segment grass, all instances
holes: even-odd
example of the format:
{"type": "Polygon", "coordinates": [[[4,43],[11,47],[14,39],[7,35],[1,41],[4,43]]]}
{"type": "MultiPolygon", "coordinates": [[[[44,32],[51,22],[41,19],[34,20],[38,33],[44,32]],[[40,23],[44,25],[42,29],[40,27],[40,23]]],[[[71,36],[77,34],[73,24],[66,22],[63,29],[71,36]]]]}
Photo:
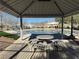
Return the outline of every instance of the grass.
{"type": "Polygon", "coordinates": [[[20,37],[16,34],[12,34],[1,31],[0,32],[0,36],[8,37],[9,38],[14,38],[12,39],[16,40],[20,37]]]}

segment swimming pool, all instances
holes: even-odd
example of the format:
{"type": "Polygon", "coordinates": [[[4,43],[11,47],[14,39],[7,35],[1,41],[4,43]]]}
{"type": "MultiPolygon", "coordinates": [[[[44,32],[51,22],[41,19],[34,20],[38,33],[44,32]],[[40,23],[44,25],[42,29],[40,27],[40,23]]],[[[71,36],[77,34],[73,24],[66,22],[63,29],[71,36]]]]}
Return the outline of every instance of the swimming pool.
{"type": "Polygon", "coordinates": [[[51,34],[60,33],[62,31],[58,30],[26,30],[25,32],[24,30],[24,34],[26,31],[27,33],[36,34],[51,34]]]}
{"type": "MultiPolygon", "coordinates": [[[[61,29],[57,29],[53,30],[25,30],[24,29],[23,34],[29,33],[34,34],[55,34],[60,33],[61,35],[61,29]]],[[[71,33],[70,29],[64,29],[64,34],[68,35],[72,34],[71,33]]],[[[79,34],[79,29],[78,31],[76,30],[74,30],[73,33],[74,34],[79,34]]],[[[19,31],[19,33],[20,33],[20,32],[19,31]]]]}

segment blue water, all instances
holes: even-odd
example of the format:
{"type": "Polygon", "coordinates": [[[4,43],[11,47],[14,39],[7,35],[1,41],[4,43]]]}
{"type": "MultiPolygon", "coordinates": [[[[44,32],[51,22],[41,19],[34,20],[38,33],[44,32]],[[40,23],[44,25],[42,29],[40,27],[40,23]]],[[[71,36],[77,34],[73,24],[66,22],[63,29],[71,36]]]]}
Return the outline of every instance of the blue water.
{"type": "MultiPolygon", "coordinates": [[[[52,34],[61,33],[61,29],[57,29],[55,30],[27,30],[24,32],[35,34],[52,34]]],[[[64,34],[71,34],[71,31],[65,30],[64,29],[64,34]]],[[[79,32],[79,31],[73,31],[74,34],[78,34],[79,32]]]]}
{"type": "MultiPolygon", "coordinates": [[[[27,30],[23,31],[23,34],[29,33],[37,35],[42,34],[61,34],[61,29],[57,29],[55,30],[27,30]]],[[[71,33],[71,31],[66,30],[65,29],[63,34],[69,36],[71,33]]],[[[74,35],[78,35],[79,33],[79,29],[78,31],[74,31],[73,33],[74,35]]],[[[19,32],[16,34],[20,36],[20,32],[19,32]]]]}
{"type": "MultiPolygon", "coordinates": [[[[53,36],[55,40],[56,39],[61,39],[62,38],[61,29],[57,30],[58,29],[54,30],[27,30],[23,31],[23,34],[30,33],[32,34],[30,38],[31,39],[37,38],[35,37],[38,35],[43,35],[41,34],[47,35],[48,35],[48,34],[53,36]]],[[[70,37],[71,31],[65,30],[64,31],[64,36],[63,34],[64,39],[67,39],[68,37],[69,35],[70,37]]],[[[78,34],[79,32],[79,31],[74,31],[73,35],[74,34],[78,34]]]]}
{"type": "Polygon", "coordinates": [[[50,30],[30,30],[26,31],[27,33],[38,34],[51,34],[60,33],[60,31],[50,30]]]}

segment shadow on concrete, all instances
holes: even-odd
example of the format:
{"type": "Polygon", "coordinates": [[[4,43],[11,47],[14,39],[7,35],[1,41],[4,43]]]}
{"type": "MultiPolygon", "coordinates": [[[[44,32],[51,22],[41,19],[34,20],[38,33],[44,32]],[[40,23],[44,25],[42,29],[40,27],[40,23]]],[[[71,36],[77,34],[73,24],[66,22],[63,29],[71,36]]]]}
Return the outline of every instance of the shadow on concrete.
{"type": "Polygon", "coordinates": [[[48,50],[46,51],[47,55],[45,58],[43,55],[32,58],[33,59],[79,59],[79,53],[76,53],[78,52],[71,47],[66,47],[68,48],[62,47],[61,48],[63,49],[58,51],[54,50],[48,50]]]}

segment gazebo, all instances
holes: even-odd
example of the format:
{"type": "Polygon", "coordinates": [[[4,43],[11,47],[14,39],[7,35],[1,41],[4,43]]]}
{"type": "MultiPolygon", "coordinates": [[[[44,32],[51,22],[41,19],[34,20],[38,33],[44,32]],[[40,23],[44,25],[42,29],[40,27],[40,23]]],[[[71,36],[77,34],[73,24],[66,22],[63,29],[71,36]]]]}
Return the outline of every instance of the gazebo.
{"type": "MultiPolygon", "coordinates": [[[[62,36],[63,34],[63,25],[64,17],[70,16],[72,17],[71,18],[71,36],[73,36],[73,16],[70,15],[72,15],[77,14],[79,11],[79,0],[0,0],[0,10],[8,13],[20,18],[21,30],[22,28],[22,18],[25,17],[30,17],[28,18],[33,17],[61,17],[62,19],[62,36]]],[[[62,37],[63,39],[63,36],[62,37]]]]}

